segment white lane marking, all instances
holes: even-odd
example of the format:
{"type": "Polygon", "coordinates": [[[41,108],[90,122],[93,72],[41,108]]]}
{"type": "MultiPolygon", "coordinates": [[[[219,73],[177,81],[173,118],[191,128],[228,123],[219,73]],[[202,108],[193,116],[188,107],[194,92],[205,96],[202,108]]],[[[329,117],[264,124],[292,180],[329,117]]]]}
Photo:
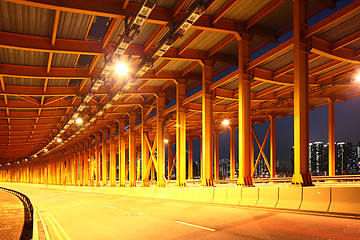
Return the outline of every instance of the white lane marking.
{"type": "Polygon", "coordinates": [[[139,215],[145,215],[142,213],[136,213],[139,215]]]}
{"type": "Polygon", "coordinates": [[[77,200],[82,201],[83,201],[85,200],[79,199],[77,200]]]}
{"type": "Polygon", "coordinates": [[[190,226],[206,230],[211,231],[215,231],[215,229],[213,229],[197,225],[192,224],[179,221],[176,221],[177,223],[190,226]]]}
{"type": "Polygon", "coordinates": [[[149,215],[151,213],[145,212],[145,214],[149,215]]]}
{"type": "Polygon", "coordinates": [[[107,205],[105,206],[111,208],[117,208],[112,206],[107,205]]]}

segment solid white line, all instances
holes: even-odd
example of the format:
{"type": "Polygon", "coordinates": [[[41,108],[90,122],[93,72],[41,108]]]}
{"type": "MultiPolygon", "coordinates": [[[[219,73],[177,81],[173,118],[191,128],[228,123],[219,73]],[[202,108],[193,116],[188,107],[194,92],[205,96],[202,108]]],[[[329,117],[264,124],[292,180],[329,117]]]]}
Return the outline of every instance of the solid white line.
{"type": "Polygon", "coordinates": [[[177,223],[186,225],[202,229],[210,231],[215,231],[215,229],[213,229],[197,225],[192,224],[179,221],[176,221],[177,223]]]}
{"type": "Polygon", "coordinates": [[[112,206],[107,205],[105,206],[111,208],[117,208],[112,206]]]}

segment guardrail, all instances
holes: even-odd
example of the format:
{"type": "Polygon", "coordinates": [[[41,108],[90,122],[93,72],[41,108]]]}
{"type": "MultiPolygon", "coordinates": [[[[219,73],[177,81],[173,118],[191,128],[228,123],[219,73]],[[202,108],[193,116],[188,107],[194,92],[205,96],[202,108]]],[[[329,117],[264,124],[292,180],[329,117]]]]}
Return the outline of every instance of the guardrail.
{"type": "Polygon", "coordinates": [[[34,211],[33,206],[29,198],[25,195],[17,191],[10,189],[2,187],[0,187],[0,190],[2,190],[10,193],[17,196],[22,202],[24,206],[25,221],[24,224],[21,236],[21,239],[32,239],[33,235],[33,227],[34,211]]]}

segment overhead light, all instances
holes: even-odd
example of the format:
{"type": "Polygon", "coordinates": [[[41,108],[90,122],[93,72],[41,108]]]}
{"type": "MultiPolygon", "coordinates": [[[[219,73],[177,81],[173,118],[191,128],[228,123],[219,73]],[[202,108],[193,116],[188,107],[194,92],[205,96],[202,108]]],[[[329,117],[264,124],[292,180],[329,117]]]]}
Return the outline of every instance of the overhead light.
{"type": "Polygon", "coordinates": [[[224,119],[222,122],[222,124],[226,126],[230,124],[230,121],[228,119],[224,119]]]}
{"type": "Polygon", "coordinates": [[[168,139],[164,139],[164,143],[167,144],[168,144],[169,140],[168,139]]]}
{"type": "Polygon", "coordinates": [[[360,73],[358,73],[355,78],[355,81],[358,83],[360,83],[360,73]]]}
{"type": "Polygon", "coordinates": [[[48,152],[48,149],[44,149],[44,152],[48,152]]]}
{"type": "Polygon", "coordinates": [[[127,74],[128,70],[129,70],[127,65],[122,62],[118,62],[116,65],[115,70],[116,68],[116,72],[117,74],[122,76],[127,74]]]}
{"type": "Polygon", "coordinates": [[[77,124],[82,124],[83,123],[83,119],[81,118],[77,118],[76,121],[77,124]]]}
{"type": "Polygon", "coordinates": [[[59,143],[63,142],[62,141],[61,137],[60,139],[59,137],[56,141],[59,143]]]}
{"type": "Polygon", "coordinates": [[[36,155],[35,153],[34,158],[37,158],[37,154],[36,155]]]}

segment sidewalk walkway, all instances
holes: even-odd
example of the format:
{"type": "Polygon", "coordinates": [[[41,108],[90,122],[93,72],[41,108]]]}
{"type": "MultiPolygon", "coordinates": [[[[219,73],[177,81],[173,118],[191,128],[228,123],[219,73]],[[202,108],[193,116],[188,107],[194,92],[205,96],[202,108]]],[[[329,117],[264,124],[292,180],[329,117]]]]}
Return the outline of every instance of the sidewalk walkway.
{"type": "Polygon", "coordinates": [[[0,239],[12,240],[16,240],[20,239],[24,223],[24,207],[22,201],[16,196],[10,193],[0,190],[0,239]]]}

